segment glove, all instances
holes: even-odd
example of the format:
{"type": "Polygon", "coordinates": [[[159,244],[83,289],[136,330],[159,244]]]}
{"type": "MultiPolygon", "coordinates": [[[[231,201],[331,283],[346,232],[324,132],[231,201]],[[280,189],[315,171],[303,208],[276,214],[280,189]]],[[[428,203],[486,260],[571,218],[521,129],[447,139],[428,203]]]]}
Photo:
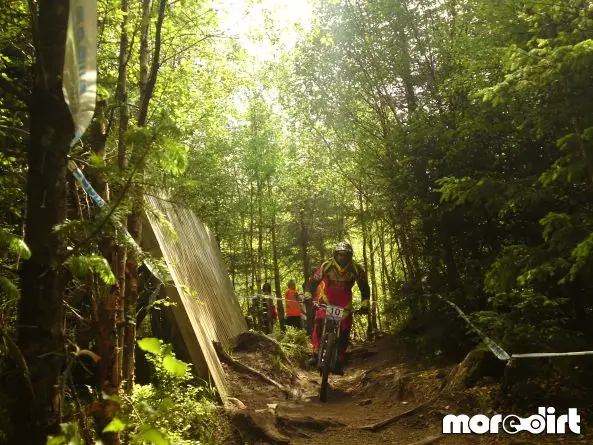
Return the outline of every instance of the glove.
{"type": "Polygon", "coordinates": [[[307,292],[304,293],[304,298],[305,302],[311,302],[313,297],[311,293],[307,291],[307,292]]]}
{"type": "Polygon", "coordinates": [[[361,304],[359,311],[360,314],[364,314],[365,315],[369,313],[369,308],[370,304],[368,299],[366,299],[362,301],[361,304]]]}

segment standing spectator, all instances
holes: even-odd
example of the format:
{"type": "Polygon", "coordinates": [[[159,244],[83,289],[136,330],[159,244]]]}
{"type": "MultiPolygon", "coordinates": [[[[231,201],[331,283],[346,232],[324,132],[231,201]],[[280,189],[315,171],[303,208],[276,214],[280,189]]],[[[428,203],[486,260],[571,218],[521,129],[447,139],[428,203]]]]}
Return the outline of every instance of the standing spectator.
{"type": "Polygon", "coordinates": [[[301,312],[300,317],[300,328],[306,331],[308,330],[307,309],[307,308],[304,295],[304,290],[298,293],[298,299],[300,303],[300,308],[301,312]]]}
{"type": "Polygon", "coordinates": [[[296,289],[296,285],[295,280],[291,279],[288,283],[288,288],[285,292],[284,296],[286,305],[286,316],[285,323],[287,326],[291,326],[295,328],[301,328],[301,311],[300,302],[298,297],[298,293],[296,289]]]}
{"type": "Polygon", "coordinates": [[[275,323],[278,318],[278,313],[276,307],[274,303],[274,296],[272,295],[270,283],[267,282],[262,285],[262,305],[264,309],[263,318],[263,329],[266,334],[273,333],[273,328],[275,323]]]}
{"type": "MultiPolygon", "coordinates": [[[[303,303],[305,308],[305,317],[306,321],[305,328],[309,337],[312,337],[313,331],[313,325],[315,316],[314,303],[317,302],[318,297],[318,293],[316,290],[311,297],[308,296],[306,286],[307,288],[308,279],[306,279],[302,286],[304,294],[304,299],[303,303]]],[[[311,276],[316,272],[316,268],[312,268],[310,275],[311,276]]]]}

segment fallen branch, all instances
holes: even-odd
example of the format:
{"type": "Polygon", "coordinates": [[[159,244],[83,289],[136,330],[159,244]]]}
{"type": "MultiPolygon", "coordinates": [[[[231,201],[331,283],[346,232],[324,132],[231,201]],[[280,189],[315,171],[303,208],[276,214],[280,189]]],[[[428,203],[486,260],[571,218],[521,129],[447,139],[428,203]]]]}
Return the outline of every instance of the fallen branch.
{"type": "Polygon", "coordinates": [[[413,443],[408,445],[426,445],[434,443],[442,439],[443,437],[442,435],[439,435],[435,436],[431,436],[419,441],[413,443]]]}
{"type": "Polygon", "coordinates": [[[282,385],[266,375],[261,372],[234,359],[227,354],[224,350],[220,342],[216,341],[213,341],[213,345],[216,352],[219,358],[234,369],[240,372],[246,373],[254,375],[268,383],[276,387],[286,394],[291,396],[291,392],[282,385]]]}
{"type": "Polygon", "coordinates": [[[406,417],[415,413],[423,409],[431,404],[436,401],[440,393],[431,399],[421,404],[402,413],[396,415],[390,418],[374,424],[361,427],[362,430],[366,430],[370,431],[375,432],[396,421],[402,418],[406,417]]]}

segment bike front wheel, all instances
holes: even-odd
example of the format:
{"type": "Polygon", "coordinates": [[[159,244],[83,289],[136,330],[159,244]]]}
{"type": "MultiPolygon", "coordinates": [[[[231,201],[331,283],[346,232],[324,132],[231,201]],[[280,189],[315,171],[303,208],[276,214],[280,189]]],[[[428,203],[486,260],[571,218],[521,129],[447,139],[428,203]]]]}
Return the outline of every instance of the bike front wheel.
{"type": "Polygon", "coordinates": [[[320,390],[319,397],[321,402],[326,402],[328,385],[328,380],[331,369],[332,362],[333,350],[335,346],[335,334],[332,332],[327,335],[327,340],[324,345],[324,351],[322,357],[322,377],[320,390]]]}

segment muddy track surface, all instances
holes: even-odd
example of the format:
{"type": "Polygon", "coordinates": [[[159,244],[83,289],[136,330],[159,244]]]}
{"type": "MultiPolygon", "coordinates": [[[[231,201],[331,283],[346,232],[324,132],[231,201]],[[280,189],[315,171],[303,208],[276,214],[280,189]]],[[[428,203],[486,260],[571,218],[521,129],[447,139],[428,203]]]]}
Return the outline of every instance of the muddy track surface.
{"type": "Polygon", "coordinates": [[[235,428],[235,443],[250,444],[382,444],[421,445],[436,443],[449,445],[482,444],[528,445],[533,444],[593,444],[593,437],[581,435],[550,436],[536,436],[525,433],[488,435],[441,435],[442,416],[452,413],[481,414],[492,415],[496,413],[490,407],[497,389],[496,385],[474,387],[460,392],[451,392],[448,386],[454,367],[414,370],[395,337],[384,337],[375,342],[353,349],[345,376],[330,376],[330,388],[326,404],[318,400],[320,378],[317,373],[288,366],[274,354],[275,346],[264,341],[247,350],[232,352],[233,359],[272,377],[285,391],[266,382],[256,375],[225,365],[230,383],[232,397],[227,408],[235,428]]]}

